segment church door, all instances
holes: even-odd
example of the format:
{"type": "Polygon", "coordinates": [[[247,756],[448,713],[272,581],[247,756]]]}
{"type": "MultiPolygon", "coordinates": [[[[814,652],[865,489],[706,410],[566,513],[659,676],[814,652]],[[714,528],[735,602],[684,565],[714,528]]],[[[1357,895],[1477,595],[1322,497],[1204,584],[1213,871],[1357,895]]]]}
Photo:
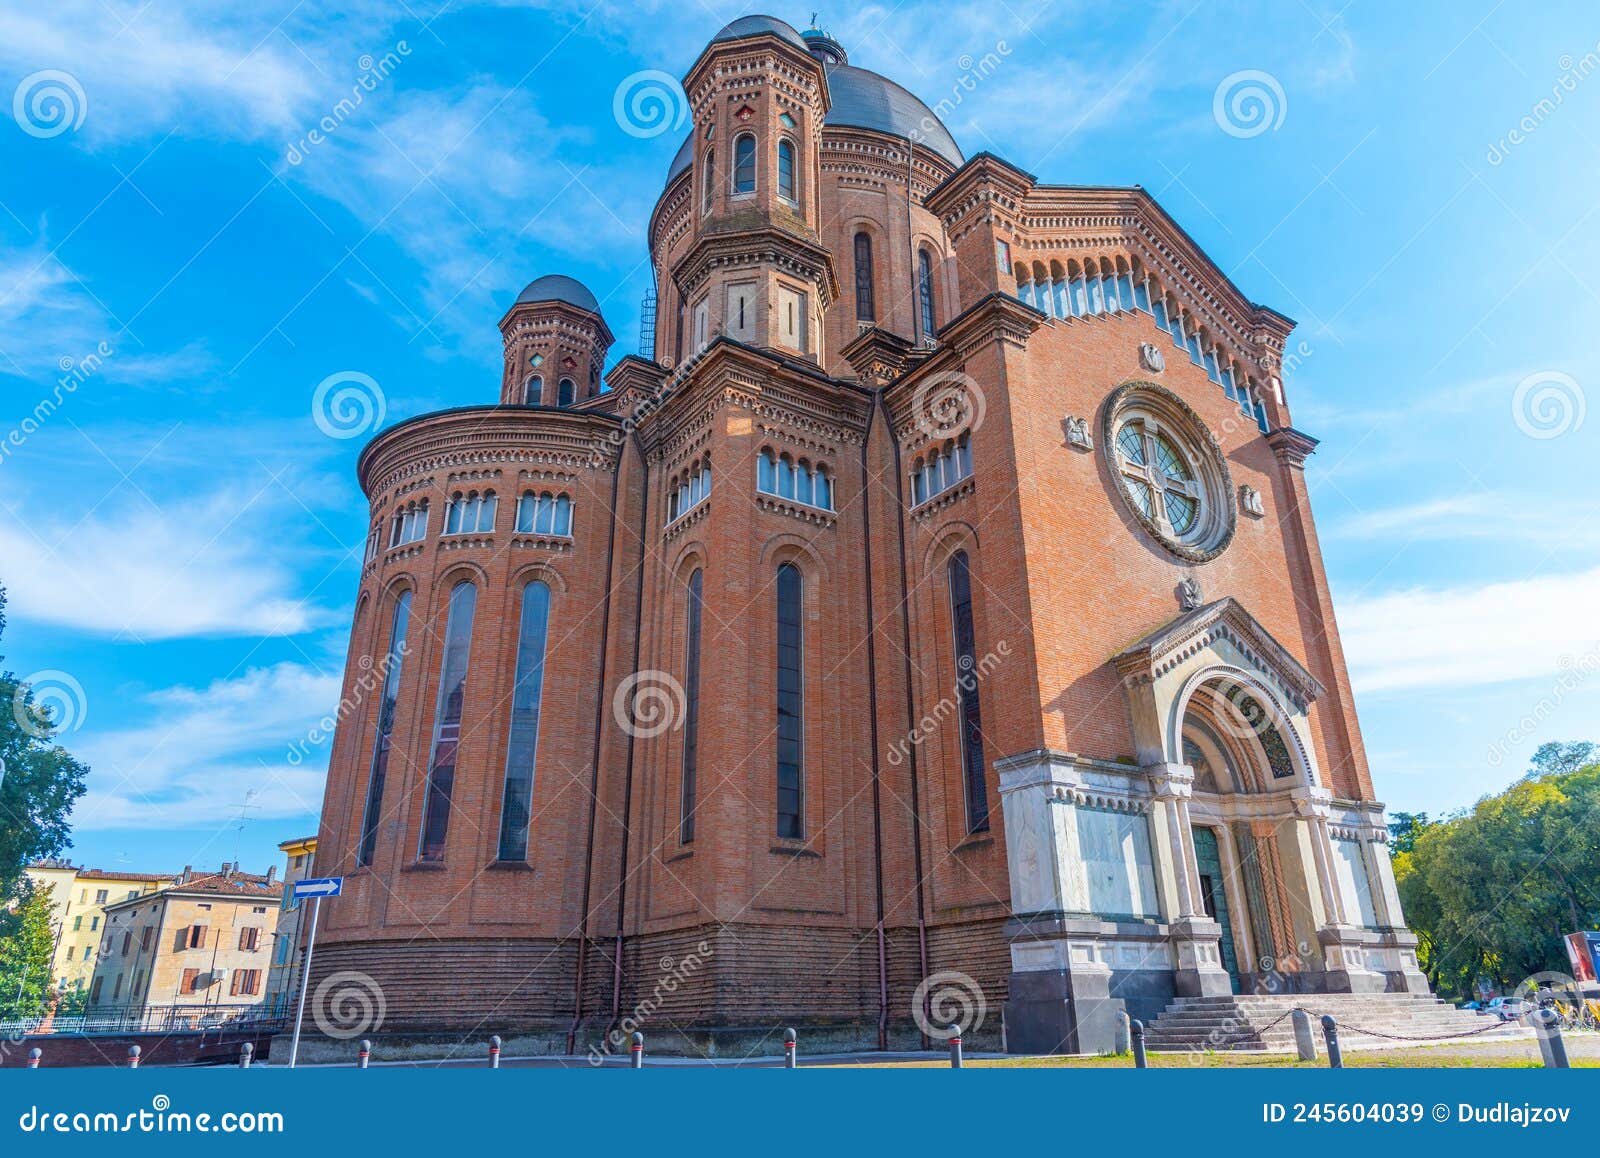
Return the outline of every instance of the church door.
{"type": "Polygon", "coordinates": [[[1240,992],[1238,964],[1216,833],[1212,828],[1195,826],[1192,830],[1202,900],[1205,914],[1221,926],[1220,954],[1223,966],[1229,975],[1234,993],[1240,992]]]}

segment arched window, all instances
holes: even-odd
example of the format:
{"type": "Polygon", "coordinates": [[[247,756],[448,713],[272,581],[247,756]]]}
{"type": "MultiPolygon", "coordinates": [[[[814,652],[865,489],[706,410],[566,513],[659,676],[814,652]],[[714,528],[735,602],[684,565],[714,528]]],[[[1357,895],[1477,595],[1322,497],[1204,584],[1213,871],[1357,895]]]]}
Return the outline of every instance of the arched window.
{"type": "Polygon", "coordinates": [[[778,192],[780,197],[789,202],[798,203],[794,145],[789,140],[780,140],[777,153],[778,169],[778,192]]]}
{"type": "Polygon", "coordinates": [[[526,534],[555,535],[570,536],[572,521],[572,502],[566,494],[554,495],[548,491],[536,494],[530,491],[524,493],[518,502],[516,524],[517,532],[526,534]]]}
{"type": "Polygon", "coordinates": [[[394,547],[421,540],[426,536],[427,526],[428,500],[422,500],[419,504],[416,500],[396,511],[392,525],[390,546],[394,547]]]}
{"type": "Polygon", "coordinates": [[[559,383],[558,390],[558,405],[562,407],[571,406],[575,400],[575,385],[571,378],[562,378],[559,383]]]}
{"type": "Polygon", "coordinates": [[[457,762],[477,589],[471,581],[462,581],[451,591],[441,661],[440,676],[418,854],[420,861],[435,862],[443,860],[452,806],[451,801],[457,762]]]}
{"type": "Polygon", "coordinates": [[[743,134],[734,141],[734,163],[732,191],[736,195],[754,194],[756,186],[756,138],[750,134],[743,134]]]}
{"type": "Polygon", "coordinates": [[[548,635],[550,588],[540,580],[527,583],[523,596],[509,734],[497,859],[508,863],[527,860],[530,822],[548,635]]]}
{"type": "Polygon", "coordinates": [[[776,699],[776,830],[779,838],[803,839],[803,796],[804,717],[803,712],[803,581],[799,568],[786,562],[778,568],[776,583],[777,626],[776,699]]]}
{"type": "Polygon", "coordinates": [[[933,337],[935,329],[935,320],[932,257],[928,249],[924,248],[918,251],[917,288],[918,306],[921,329],[921,338],[925,341],[933,337]]]}
{"type": "Polygon", "coordinates": [[[698,747],[698,724],[702,607],[702,572],[697,568],[689,578],[686,607],[685,670],[684,682],[685,698],[680,817],[680,841],[686,844],[693,841],[698,747]]]}
{"type": "Polygon", "coordinates": [[[381,698],[379,704],[368,790],[363,816],[357,864],[363,866],[372,864],[382,811],[383,797],[397,702],[401,669],[405,651],[412,593],[408,590],[400,593],[396,600],[392,618],[389,649],[385,657],[381,698]]]}
{"type": "Polygon", "coordinates": [[[956,668],[961,755],[968,832],[986,831],[989,825],[978,679],[969,559],[965,551],[958,551],[951,558],[947,567],[950,593],[956,668]]]}
{"type": "Polygon", "coordinates": [[[714,152],[709,149],[705,156],[703,170],[702,201],[702,213],[707,214],[711,211],[714,197],[715,175],[714,152]]]}
{"type": "Polygon", "coordinates": [[[757,488],[759,492],[793,500],[826,510],[833,510],[833,485],[823,466],[819,464],[814,465],[803,459],[797,462],[785,455],[776,458],[771,450],[763,448],[758,457],[757,488]]]}
{"type": "Polygon", "coordinates": [[[532,375],[527,380],[524,386],[524,395],[523,400],[525,404],[537,405],[542,402],[543,381],[542,376],[532,375]]]}
{"type": "Polygon", "coordinates": [[[446,520],[444,533],[450,535],[458,534],[487,533],[492,532],[497,508],[497,500],[493,491],[486,491],[480,496],[477,491],[465,492],[455,492],[447,506],[446,520]]]}
{"type": "Polygon", "coordinates": [[[972,470],[969,439],[970,435],[965,432],[956,439],[930,451],[926,460],[918,459],[912,470],[912,499],[915,506],[936,496],[971,476],[972,470]]]}
{"type": "Polygon", "coordinates": [[[856,317],[859,322],[875,322],[875,311],[873,263],[871,237],[863,230],[855,235],[854,243],[856,317]]]}

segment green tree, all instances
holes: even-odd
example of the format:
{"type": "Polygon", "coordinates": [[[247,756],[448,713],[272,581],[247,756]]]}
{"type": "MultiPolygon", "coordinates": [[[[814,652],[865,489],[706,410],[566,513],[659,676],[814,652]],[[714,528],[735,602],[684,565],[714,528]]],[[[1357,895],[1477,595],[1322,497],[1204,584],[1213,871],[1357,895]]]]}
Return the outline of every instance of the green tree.
{"type": "Polygon", "coordinates": [[[1534,753],[1530,761],[1529,779],[1549,775],[1575,772],[1595,762],[1595,744],[1587,741],[1575,742],[1553,741],[1541,745],[1534,753]]]}
{"type": "MultiPolygon", "coordinates": [[[[54,741],[56,729],[48,710],[36,704],[31,690],[0,667],[0,900],[17,899],[24,866],[35,858],[60,855],[69,841],[68,816],[75,801],[83,794],[88,769],[54,741]]],[[[0,586],[0,636],[5,628],[5,592],[0,586]]]]}
{"type": "Polygon", "coordinates": [[[1427,813],[1414,813],[1401,811],[1393,814],[1393,818],[1388,828],[1391,835],[1390,848],[1391,856],[1395,857],[1412,851],[1416,838],[1431,822],[1427,813]]]}
{"type": "Polygon", "coordinates": [[[44,1014],[53,981],[52,965],[55,942],[54,904],[45,890],[34,888],[31,882],[25,882],[14,905],[0,914],[0,1018],[29,1017],[44,1014]]]}
{"type": "Polygon", "coordinates": [[[1483,798],[1470,812],[1421,827],[1408,850],[1395,856],[1396,877],[1408,921],[1422,940],[1424,968],[1437,989],[1454,996],[1469,993],[1477,977],[1487,977],[1508,989],[1536,971],[1567,969],[1561,938],[1565,932],[1600,926],[1600,835],[1600,763],[1571,768],[1576,753],[1593,757],[1593,745],[1547,745],[1535,756],[1535,771],[1496,795],[1483,798]]]}

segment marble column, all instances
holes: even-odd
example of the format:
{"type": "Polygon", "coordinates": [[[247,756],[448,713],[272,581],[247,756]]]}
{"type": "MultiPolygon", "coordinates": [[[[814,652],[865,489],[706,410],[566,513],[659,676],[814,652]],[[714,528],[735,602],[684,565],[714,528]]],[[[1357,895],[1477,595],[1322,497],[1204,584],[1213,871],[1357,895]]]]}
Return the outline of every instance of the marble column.
{"type": "Polygon", "coordinates": [[[1232,981],[1223,966],[1220,952],[1221,926],[1204,912],[1188,805],[1193,792],[1194,770],[1190,765],[1164,762],[1144,766],[1154,799],[1160,802],[1167,817],[1166,854],[1176,879],[1178,911],[1169,922],[1169,936],[1175,963],[1174,987],[1178,996],[1220,996],[1232,993],[1232,981]]]}

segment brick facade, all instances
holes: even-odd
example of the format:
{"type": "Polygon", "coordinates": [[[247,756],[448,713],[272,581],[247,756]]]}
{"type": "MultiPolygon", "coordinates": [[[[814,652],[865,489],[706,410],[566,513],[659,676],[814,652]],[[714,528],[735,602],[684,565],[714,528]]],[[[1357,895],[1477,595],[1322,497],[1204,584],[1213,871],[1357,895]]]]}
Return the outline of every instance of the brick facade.
{"type": "Polygon", "coordinates": [[[713,40],[684,80],[695,129],[649,223],[660,310],[654,360],[624,357],[606,377],[610,389],[555,407],[551,366],[567,365],[581,384],[611,338],[589,295],[536,281],[502,321],[507,363],[499,403],[423,415],[381,433],[360,458],[377,544],[364,566],[319,839],[318,871],[348,878],[319,935],[312,980],[355,969],[378,982],[392,1033],[522,1032],[552,1048],[588,1048],[624,1022],[698,1050],[751,1048],[786,1022],[856,1045],[915,1043],[923,980],[956,971],[989,1010],[974,1039],[994,1044],[1027,953],[1059,946],[1063,976],[1103,951],[1113,993],[1148,1002],[1218,978],[1218,938],[1236,939],[1253,976],[1288,970],[1305,986],[1409,985],[1404,924],[1373,848],[1381,830],[1305,491],[1302,465],[1314,442],[1292,430],[1277,367],[1291,321],[1246,299],[1142,189],[1049,187],[989,154],[966,160],[841,106],[847,85],[890,83],[845,66],[836,44],[750,17],[713,40]],[[1155,883],[1146,918],[1058,902],[1019,908],[1038,849],[1008,850],[1007,828],[1026,806],[1023,767],[1052,769],[1047,801],[1138,816],[1134,857],[1155,883]],[[1229,930],[1207,916],[1188,832],[1245,810],[1279,831],[1299,887],[1280,925],[1305,942],[1294,962],[1271,960],[1241,916],[1229,930]],[[1165,544],[1129,506],[1114,445],[1113,396],[1148,403],[1199,449],[1195,473],[1228,486],[1204,499],[1227,544],[1165,544]],[[498,859],[524,586],[537,579],[551,591],[527,858],[498,859]],[[443,857],[419,857],[450,592],[465,580],[477,595],[443,857]],[[778,568],[789,564],[802,578],[803,838],[778,836],[778,568]],[[1226,785],[1200,778],[1182,746],[1227,669],[1272,718],[1229,747],[1241,762],[1226,785]],[[987,824],[976,823],[963,758],[950,561],[960,551],[969,566],[987,824]],[[371,864],[359,863],[395,600],[412,599],[371,864]],[[683,839],[690,575],[703,591],[692,840],[683,839]],[[1362,841],[1382,917],[1354,930],[1327,849],[1341,838],[1362,841]],[[1043,301],[1089,272],[1145,302],[1075,315],[1043,301]],[[831,503],[762,490],[763,451],[829,480],[831,503]],[[569,495],[572,534],[516,528],[520,496],[569,495]],[[467,490],[497,494],[491,529],[442,534],[447,502],[467,490]],[[961,442],[971,473],[920,502],[912,472],[961,442]],[[396,512],[427,498],[426,534],[389,548],[396,512]],[[1199,365],[1157,324],[1156,297],[1200,344],[1199,365]],[[856,235],[871,238],[873,304],[857,302],[856,235]],[[734,156],[746,134],[757,143],[754,190],[740,194],[734,156]],[[778,141],[795,150],[793,198],[779,196],[778,141]],[[1180,690],[1169,681],[1210,653],[1248,658],[1204,668],[1180,690]],[[1290,761],[1247,792],[1270,744],[1290,761]],[[679,489],[709,468],[709,495],[679,489]],[[930,290],[933,332],[919,322],[930,290]]]}

